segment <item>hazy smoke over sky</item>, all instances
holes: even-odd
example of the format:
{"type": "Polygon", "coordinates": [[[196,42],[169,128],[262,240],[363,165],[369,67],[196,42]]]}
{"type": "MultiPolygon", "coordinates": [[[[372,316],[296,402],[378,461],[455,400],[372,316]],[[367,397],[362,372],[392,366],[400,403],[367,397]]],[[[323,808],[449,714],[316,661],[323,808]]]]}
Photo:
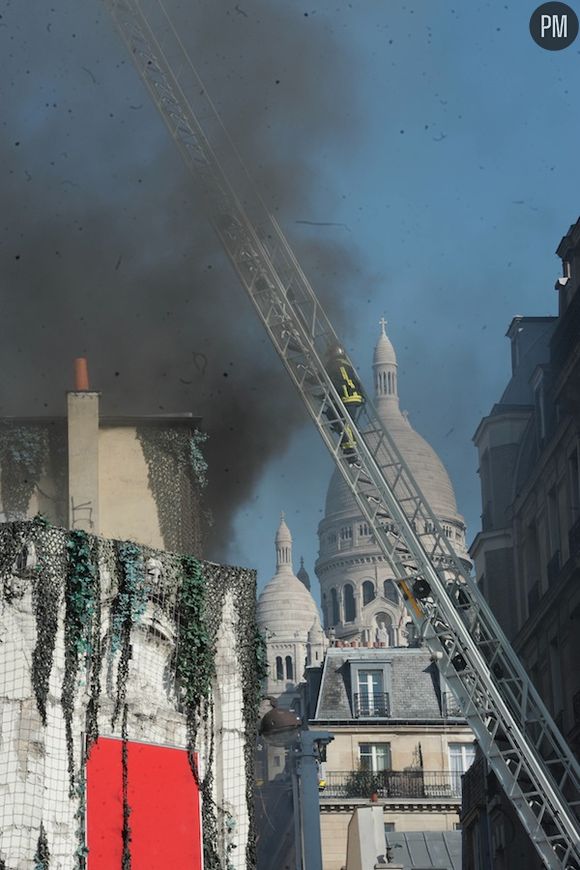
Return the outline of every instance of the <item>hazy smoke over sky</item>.
{"type": "MultiPolygon", "coordinates": [[[[1,159],[2,222],[0,236],[2,330],[0,396],[0,415],[63,414],[65,390],[72,387],[72,357],[87,354],[93,388],[103,391],[103,414],[140,414],[194,411],[211,435],[207,449],[210,466],[209,502],[216,519],[213,556],[229,533],[232,512],[249,493],[264,465],[305,417],[282,368],[192,194],[191,182],[179,155],[140,82],[101,2],[56,1],[53,9],[38,0],[5,4],[0,30],[3,81],[1,159]]],[[[352,116],[354,78],[345,47],[325,25],[296,5],[265,0],[204,0],[174,9],[180,29],[208,87],[268,201],[285,225],[312,218],[332,221],[332,215],[316,216],[309,210],[324,179],[324,143],[335,137],[350,143],[356,120],[352,116]]],[[[342,320],[334,302],[361,279],[351,245],[339,248],[324,241],[324,229],[309,228],[300,245],[300,256],[317,287],[342,320]]]]}

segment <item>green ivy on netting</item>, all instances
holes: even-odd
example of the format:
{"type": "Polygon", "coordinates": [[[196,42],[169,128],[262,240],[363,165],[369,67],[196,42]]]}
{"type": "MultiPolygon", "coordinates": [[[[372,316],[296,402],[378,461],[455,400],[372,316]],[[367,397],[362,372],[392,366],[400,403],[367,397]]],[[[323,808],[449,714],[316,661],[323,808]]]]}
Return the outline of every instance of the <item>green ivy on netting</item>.
{"type": "Polygon", "coordinates": [[[195,753],[199,724],[213,714],[211,698],[213,681],[215,674],[215,632],[210,631],[207,620],[207,585],[202,572],[201,564],[192,556],[183,556],[181,560],[182,575],[177,602],[178,634],[174,662],[175,672],[181,695],[181,702],[186,718],[189,760],[191,768],[202,795],[204,870],[222,870],[217,847],[217,823],[212,792],[213,739],[210,748],[210,757],[206,761],[206,772],[204,778],[200,779],[195,753]]]}
{"type": "Polygon", "coordinates": [[[34,858],[34,870],[49,870],[50,864],[50,854],[46,832],[43,823],[41,823],[37,846],[34,858]]]}
{"type": "Polygon", "coordinates": [[[46,725],[46,707],[49,685],[49,680],[52,669],[58,624],[58,616],[60,592],[49,567],[39,562],[36,568],[37,577],[32,592],[36,626],[36,641],[32,656],[31,679],[35,695],[37,706],[43,725],[46,725]]]}
{"type": "Polygon", "coordinates": [[[114,653],[120,650],[120,658],[117,666],[116,697],[112,718],[112,728],[114,726],[125,700],[127,683],[132,650],[131,643],[131,633],[133,626],[142,616],[146,608],[147,594],[142,548],[130,542],[119,542],[117,546],[117,555],[120,572],[119,590],[111,606],[111,652],[114,653]]]}
{"type": "Polygon", "coordinates": [[[177,427],[161,423],[148,423],[138,427],[136,431],[147,464],[149,484],[156,503],[160,527],[166,548],[181,553],[202,552],[207,516],[201,508],[201,493],[207,483],[207,464],[201,448],[209,436],[197,430],[192,431],[189,425],[177,427]]]}
{"type": "MultiPolygon", "coordinates": [[[[37,627],[35,682],[36,701],[46,720],[47,693],[60,606],[64,598],[64,675],[60,700],[64,714],[71,798],[76,804],[74,870],[86,870],[85,820],[85,766],[92,742],[98,737],[99,703],[108,704],[100,684],[103,649],[102,622],[110,625],[108,648],[115,647],[121,668],[110,688],[123,716],[121,738],[127,740],[127,717],[133,718],[124,696],[131,650],[131,631],[146,607],[148,586],[144,568],[147,557],[163,559],[165,616],[175,623],[176,642],[170,668],[175,677],[179,700],[178,709],[185,719],[188,757],[202,795],[204,870],[227,870],[232,862],[237,826],[230,807],[217,805],[213,798],[215,757],[213,692],[216,678],[215,655],[218,634],[223,623],[225,595],[231,595],[235,609],[235,653],[241,680],[244,729],[244,763],[246,778],[246,807],[249,823],[246,867],[255,867],[253,803],[253,755],[258,706],[258,684],[265,661],[263,639],[256,633],[255,572],[198,561],[193,557],[155,551],[133,544],[100,540],[84,532],[59,530],[37,518],[36,522],[0,524],[0,580],[10,579],[22,548],[33,542],[39,567],[31,579],[37,627]],[[73,734],[73,712],[81,712],[76,690],[82,679],[85,685],[83,700],[86,739],[79,763],[75,764],[79,737],[73,734]],[[199,741],[206,743],[203,756],[203,778],[194,758],[199,741]],[[114,597],[109,607],[106,603],[109,574],[114,597]],[[40,666],[43,647],[46,655],[46,671],[40,666]],[[98,565],[103,565],[102,590],[98,565]]],[[[123,800],[124,870],[130,869],[130,806],[123,800]]],[[[130,778],[126,753],[123,763],[125,784],[130,778]]]]}
{"type": "Polygon", "coordinates": [[[176,674],[182,693],[182,700],[186,712],[197,712],[204,701],[209,698],[215,670],[214,649],[205,621],[206,599],[206,585],[202,572],[201,565],[194,557],[184,556],[181,560],[182,572],[182,581],[178,594],[178,654],[175,661],[176,674]]]}
{"type": "Polygon", "coordinates": [[[92,627],[96,601],[100,596],[98,571],[92,553],[93,540],[84,530],[74,530],[70,533],[66,546],[68,558],[68,567],[65,585],[65,667],[61,695],[61,701],[65,723],[68,763],[71,791],[74,791],[75,777],[72,726],[79,657],[84,654],[91,663],[92,645],[92,627]]]}
{"type": "Polygon", "coordinates": [[[131,809],[128,798],[129,779],[128,764],[128,744],[127,721],[128,709],[126,704],[124,704],[122,722],[122,792],[123,810],[122,843],[122,853],[121,870],[131,870],[132,865],[131,846],[132,835],[131,832],[130,819],[131,809]]]}
{"type": "Polygon", "coordinates": [[[1,484],[1,493],[4,512],[12,519],[23,518],[26,514],[31,497],[44,469],[48,455],[49,440],[46,425],[33,423],[19,424],[4,420],[0,422],[0,463],[2,467],[1,484]]]}

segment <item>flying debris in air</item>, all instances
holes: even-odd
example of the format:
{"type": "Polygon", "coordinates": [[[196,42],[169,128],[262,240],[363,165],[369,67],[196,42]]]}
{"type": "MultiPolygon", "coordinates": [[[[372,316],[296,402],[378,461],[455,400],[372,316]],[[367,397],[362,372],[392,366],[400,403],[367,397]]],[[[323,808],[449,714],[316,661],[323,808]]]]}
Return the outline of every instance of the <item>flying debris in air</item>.
{"type": "Polygon", "coordinates": [[[206,373],[205,372],[207,367],[207,358],[205,354],[201,352],[193,352],[193,361],[196,368],[202,375],[206,373]]]}
{"type": "Polygon", "coordinates": [[[298,220],[294,223],[303,225],[314,226],[329,226],[340,227],[345,228],[347,231],[351,232],[350,228],[345,223],[333,222],[323,222],[304,220],[298,220]]]}
{"type": "Polygon", "coordinates": [[[96,85],[97,81],[94,75],[91,70],[86,67],[83,66],[82,68],[91,78],[92,80],[96,85]]]}

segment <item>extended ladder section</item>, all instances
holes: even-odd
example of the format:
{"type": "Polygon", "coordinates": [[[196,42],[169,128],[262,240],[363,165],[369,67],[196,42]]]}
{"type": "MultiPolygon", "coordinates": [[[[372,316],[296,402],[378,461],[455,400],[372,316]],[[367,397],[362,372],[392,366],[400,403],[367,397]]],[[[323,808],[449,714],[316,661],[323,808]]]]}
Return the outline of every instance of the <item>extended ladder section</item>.
{"type": "Polygon", "coordinates": [[[567,745],[469,573],[469,566],[461,562],[368,397],[355,425],[336,390],[323,362],[330,347],[339,341],[280,228],[259,197],[161,0],[105,0],[138,70],[192,173],[210,218],[239,277],[286,368],[351,491],[397,581],[412,620],[454,694],[488,760],[547,868],[580,868],[580,770],[567,745]],[[355,437],[356,457],[343,451],[346,432],[355,437]]]}

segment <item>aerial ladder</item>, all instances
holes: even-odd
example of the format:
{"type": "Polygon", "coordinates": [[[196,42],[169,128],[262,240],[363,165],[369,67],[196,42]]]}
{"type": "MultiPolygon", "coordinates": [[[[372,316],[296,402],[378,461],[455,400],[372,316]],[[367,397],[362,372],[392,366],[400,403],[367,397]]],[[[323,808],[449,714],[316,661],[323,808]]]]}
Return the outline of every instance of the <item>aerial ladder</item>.
{"type": "Polygon", "coordinates": [[[180,35],[161,0],[104,0],[139,72],[180,151],[205,204],[206,212],[247,294],[360,509],[400,589],[412,621],[454,695],[481,748],[547,869],[580,870],[580,768],[525,670],[419,488],[407,464],[367,398],[355,424],[342,400],[325,365],[327,350],[340,342],[280,227],[260,197],[191,60],[180,35]],[[343,449],[345,437],[356,442],[356,459],[343,449]]]}

